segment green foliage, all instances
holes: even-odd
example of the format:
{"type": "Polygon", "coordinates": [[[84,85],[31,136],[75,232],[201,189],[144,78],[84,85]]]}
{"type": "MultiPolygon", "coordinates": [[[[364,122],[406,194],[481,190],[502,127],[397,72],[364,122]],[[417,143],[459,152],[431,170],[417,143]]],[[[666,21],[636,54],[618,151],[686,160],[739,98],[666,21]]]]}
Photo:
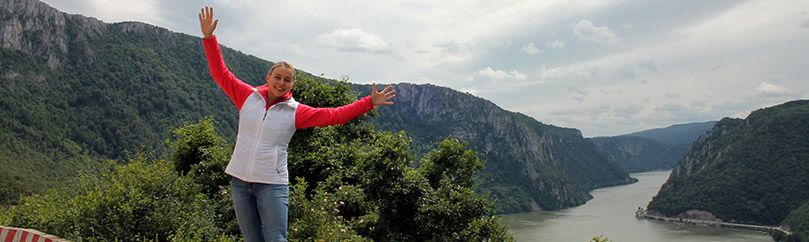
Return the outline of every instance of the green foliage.
{"type": "MultiPolygon", "coordinates": [[[[311,200],[306,198],[307,182],[300,177],[295,186],[291,188],[290,203],[290,218],[293,218],[290,224],[289,232],[291,240],[311,241],[316,239],[326,241],[365,241],[370,239],[365,238],[356,233],[350,225],[352,221],[346,221],[340,214],[339,208],[346,203],[341,200],[342,196],[335,194],[331,194],[320,189],[317,190],[311,200]]],[[[356,189],[347,188],[338,190],[338,193],[351,193],[350,189],[356,192],[356,189]]],[[[366,222],[361,219],[355,222],[362,224],[366,222]]]]}
{"type": "Polygon", "coordinates": [[[175,170],[181,174],[185,174],[200,186],[201,190],[211,201],[216,213],[213,219],[224,228],[226,233],[232,235],[239,234],[238,225],[230,198],[230,183],[231,177],[224,172],[228,163],[232,146],[224,144],[223,139],[216,134],[213,120],[206,118],[196,123],[191,123],[174,130],[174,139],[165,142],[172,152],[170,156],[175,170]]]}
{"type": "MultiPolygon", "coordinates": [[[[633,181],[625,171],[598,152],[593,144],[583,138],[577,129],[557,127],[541,123],[526,115],[507,111],[486,100],[443,87],[402,83],[396,85],[397,95],[395,105],[379,109],[380,115],[369,120],[379,129],[393,131],[405,130],[412,139],[411,148],[417,157],[423,156],[449,136],[469,143],[470,148],[477,151],[487,164],[474,178],[480,186],[475,188],[480,194],[491,193],[489,198],[496,202],[497,212],[502,213],[529,211],[533,209],[553,210],[582,204],[591,198],[587,190],[605,186],[631,183],[633,181]]],[[[369,85],[354,85],[355,90],[364,93],[371,89],[369,85]]]]}
{"type": "Polygon", "coordinates": [[[177,174],[169,162],[162,160],[152,160],[140,154],[124,165],[116,165],[97,176],[88,174],[80,176],[78,180],[59,189],[52,189],[41,195],[35,195],[24,198],[21,204],[9,209],[10,226],[33,228],[73,240],[104,241],[120,240],[129,241],[154,239],[159,240],[168,240],[179,231],[188,231],[193,229],[195,235],[206,240],[219,237],[220,230],[212,219],[215,212],[209,199],[203,194],[199,193],[200,188],[192,179],[177,174]]]}
{"type": "Polygon", "coordinates": [[[774,236],[775,241],[809,241],[809,200],[802,205],[796,209],[792,210],[788,216],[784,220],[782,224],[786,226],[791,230],[792,234],[788,236],[786,235],[781,235],[782,238],[777,238],[774,236]]]}
{"type": "MultiPolygon", "coordinates": [[[[211,79],[199,39],[139,23],[128,22],[97,26],[82,17],[65,18],[64,26],[43,20],[40,27],[51,31],[48,36],[64,36],[65,52],[38,32],[25,29],[23,35],[36,51],[2,51],[0,78],[0,165],[11,168],[11,172],[0,174],[0,202],[13,201],[21,193],[27,196],[0,216],[2,224],[36,229],[77,241],[143,240],[206,241],[235,241],[240,239],[229,195],[228,177],[224,173],[236,128],[236,109],[211,79]],[[141,154],[152,151],[159,159],[138,155],[125,159],[131,153],[141,154]],[[187,124],[172,132],[172,128],[205,116],[210,118],[187,124]],[[47,65],[52,56],[59,65],[47,65]],[[99,160],[123,160],[104,164],[99,160]]],[[[290,144],[289,168],[292,175],[300,178],[293,181],[290,205],[290,240],[367,240],[390,241],[486,240],[503,241],[512,240],[484,197],[474,194],[471,179],[481,166],[476,154],[451,141],[437,150],[433,158],[421,162],[429,165],[419,169],[408,135],[375,132],[361,117],[341,126],[298,130],[290,144]]],[[[346,81],[325,80],[299,70],[294,95],[299,102],[318,107],[331,107],[346,104],[357,98],[346,81]]],[[[222,51],[230,69],[248,83],[260,86],[271,63],[224,47],[222,51]]],[[[11,18],[37,18],[15,15],[11,18]]]]}
{"type": "Polygon", "coordinates": [[[196,183],[202,185],[203,192],[213,197],[229,187],[230,177],[224,172],[228,162],[231,150],[229,146],[225,146],[222,138],[215,132],[213,119],[206,118],[197,123],[190,124],[174,130],[174,141],[168,142],[171,150],[171,159],[174,164],[175,170],[183,174],[190,174],[194,178],[196,183]]]}
{"type": "Polygon", "coordinates": [[[799,100],[755,111],[744,120],[734,119],[723,119],[703,138],[694,143],[685,158],[673,172],[672,176],[649,205],[649,209],[658,211],[671,216],[693,209],[709,211],[724,221],[770,225],[779,224],[789,213],[809,199],[809,161],[809,113],[809,101],[799,100]]]}
{"type": "Polygon", "coordinates": [[[456,140],[449,139],[442,141],[439,145],[439,149],[429,153],[425,157],[420,170],[425,173],[431,186],[434,188],[438,187],[440,180],[445,177],[450,180],[449,182],[465,187],[471,187],[475,182],[473,174],[483,168],[483,163],[477,157],[474,151],[464,149],[465,145],[456,140]]]}
{"type": "Polygon", "coordinates": [[[416,168],[410,166],[412,156],[409,149],[409,139],[403,134],[376,133],[362,142],[354,142],[346,145],[354,147],[349,153],[342,143],[327,153],[344,154],[337,156],[327,155],[324,160],[331,162],[341,162],[335,157],[351,157],[356,162],[354,166],[343,166],[341,171],[335,170],[315,189],[310,188],[305,178],[299,177],[291,195],[290,222],[291,238],[308,240],[355,240],[370,239],[380,241],[478,241],[483,240],[506,241],[513,240],[494,213],[493,205],[483,196],[478,195],[471,189],[474,185],[473,174],[483,166],[473,151],[465,150],[463,144],[455,140],[444,140],[440,146],[421,162],[423,166],[416,168]],[[428,175],[438,176],[435,185],[428,181],[428,175]]]}
{"type": "MultiPolygon", "coordinates": [[[[418,163],[423,165],[414,168],[415,158],[410,148],[411,141],[404,132],[396,133],[375,132],[368,126],[358,122],[351,122],[347,125],[303,130],[294,136],[290,149],[290,168],[297,177],[293,183],[290,199],[290,240],[299,241],[321,240],[326,241],[478,241],[482,240],[505,241],[513,240],[494,213],[494,208],[487,198],[474,193],[474,174],[483,167],[482,161],[460,141],[450,139],[443,141],[418,163]]],[[[100,176],[82,175],[77,184],[25,198],[20,205],[11,207],[12,214],[0,219],[12,225],[34,228],[76,240],[211,240],[228,241],[237,240],[239,234],[229,197],[228,180],[224,170],[231,149],[215,131],[215,125],[210,118],[175,129],[173,139],[164,142],[170,152],[168,160],[151,160],[140,154],[123,165],[113,164],[100,176]]],[[[339,102],[350,102],[349,93],[334,90],[340,87],[309,83],[300,86],[299,93],[319,93],[318,98],[339,102]]],[[[315,82],[311,79],[301,79],[300,83],[315,82]]]]}
{"type": "Polygon", "coordinates": [[[608,238],[602,235],[598,235],[600,236],[593,236],[590,242],[612,242],[608,238]]]}

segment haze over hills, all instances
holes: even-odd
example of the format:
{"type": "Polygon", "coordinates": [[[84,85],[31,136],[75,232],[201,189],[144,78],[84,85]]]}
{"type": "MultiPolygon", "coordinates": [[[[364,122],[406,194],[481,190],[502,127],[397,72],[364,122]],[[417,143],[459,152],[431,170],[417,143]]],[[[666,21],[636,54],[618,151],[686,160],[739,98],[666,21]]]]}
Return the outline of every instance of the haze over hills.
{"type": "Polygon", "coordinates": [[[689,144],[709,130],[716,124],[716,121],[706,121],[704,122],[697,122],[673,125],[668,127],[640,131],[627,134],[620,136],[628,136],[643,137],[658,141],[670,145],[689,144]]]}
{"type": "Polygon", "coordinates": [[[592,141],[600,151],[605,153],[613,162],[617,163],[628,172],[638,172],[656,170],[670,169],[674,167],[679,159],[681,159],[693,141],[713,127],[716,121],[710,121],[706,122],[690,123],[673,125],[665,128],[651,129],[618,136],[587,138],[592,141]]]}
{"type": "Polygon", "coordinates": [[[588,138],[588,140],[594,143],[599,151],[603,152],[612,161],[620,165],[626,172],[638,172],[671,169],[682,156],[683,152],[671,145],[665,144],[648,138],[627,136],[617,136],[613,137],[602,137],[588,138]]]}

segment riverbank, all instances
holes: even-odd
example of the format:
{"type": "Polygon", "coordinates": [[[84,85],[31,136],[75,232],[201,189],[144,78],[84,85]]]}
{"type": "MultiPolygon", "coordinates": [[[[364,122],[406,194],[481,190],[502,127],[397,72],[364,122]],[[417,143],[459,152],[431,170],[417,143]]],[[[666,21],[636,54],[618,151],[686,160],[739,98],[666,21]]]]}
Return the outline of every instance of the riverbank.
{"type": "Polygon", "coordinates": [[[716,226],[721,227],[743,229],[754,230],[771,234],[776,231],[782,232],[787,235],[791,235],[790,231],[780,226],[776,227],[772,226],[768,226],[745,224],[714,221],[693,219],[689,219],[669,217],[653,215],[649,214],[646,209],[639,208],[635,214],[636,218],[643,219],[651,219],[669,222],[693,225],[702,226],[716,226]]]}
{"type": "Polygon", "coordinates": [[[754,230],[734,229],[715,226],[696,226],[674,223],[661,222],[649,219],[637,219],[633,214],[639,206],[647,204],[656,193],[669,176],[670,171],[632,173],[631,176],[637,178],[638,182],[633,184],[596,189],[592,192],[593,198],[582,206],[560,210],[501,215],[504,222],[517,241],[524,242],[552,242],[589,241],[593,236],[602,235],[613,241],[630,242],[699,242],[712,241],[735,242],[753,242],[772,241],[772,237],[754,230]]]}

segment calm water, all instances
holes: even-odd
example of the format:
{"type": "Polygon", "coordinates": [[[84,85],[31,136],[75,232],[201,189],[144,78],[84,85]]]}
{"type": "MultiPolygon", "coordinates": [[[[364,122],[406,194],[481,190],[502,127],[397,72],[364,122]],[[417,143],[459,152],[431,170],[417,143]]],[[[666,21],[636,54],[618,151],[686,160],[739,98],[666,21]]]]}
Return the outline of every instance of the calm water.
{"type": "Polygon", "coordinates": [[[503,220],[518,241],[569,242],[587,242],[592,236],[603,235],[615,242],[642,242],[659,241],[696,242],[721,241],[748,242],[773,241],[770,236],[755,231],[712,227],[703,227],[677,224],[645,219],[635,219],[634,213],[638,207],[645,207],[668,177],[670,171],[657,172],[634,173],[630,176],[637,178],[639,182],[628,185],[599,189],[592,192],[594,198],[582,206],[558,211],[550,211],[504,215],[503,220]]]}

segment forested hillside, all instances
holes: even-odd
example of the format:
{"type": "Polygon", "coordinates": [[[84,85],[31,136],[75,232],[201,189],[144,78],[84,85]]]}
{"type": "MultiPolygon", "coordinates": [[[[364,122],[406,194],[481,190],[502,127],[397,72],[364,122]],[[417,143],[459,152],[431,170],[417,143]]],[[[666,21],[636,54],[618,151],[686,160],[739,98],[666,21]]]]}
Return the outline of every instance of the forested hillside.
{"type": "MultiPolygon", "coordinates": [[[[790,212],[809,201],[809,159],[809,100],[798,100],[755,111],[745,119],[736,119],[726,118],[718,122],[713,129],[698,139],[673,171],[669,179],[650,203],[648,209],[663,213],[668,216],[676,216],[688,210],[708,211],[721,220],[733,222],[773,225],[781,224],[790,212]]],[[[802,217],[801,212],[791,217],[802,217]]]]}
{"type": "MultiPolygon", "coordinates": [[[[469,142],[471,146],[480,152],[486,164],[480,176],[481,192],[490,192],[499,212],[517,212],[541,209],[551,210],[580,205],[590,199],[589,191],[595,188],[633,182],[626,172],[597,150],[591,142],[583,138],[580,131],[572,128],[563,128],[541,123],[525,115],[504,110],[490,101],[444,87],[409,84],[397,84],[397,104],[380,110],[380,115],[372,118],[371,122],[381,129],[394,131],[404,130],[413,137],[415,149],[422,152],[444,138],[453,137],[469,142]]],[[[354,86],[360,92],[367,92],[369,86],[354,86]]]]}
{"type": "MultiPolygon", "coordinates": [[[[0,172],[0,181],[5,184],[0,192],[0,202],[13,202],[18,194],[39,191],[82,169],[94,170],[100,160],[121,158],[124,153],[147,149],[156,149],[172,128],[207,115],[217,120],[219,129],[226,137],[234,137],[236,110],[210,79],[200,42],[198,38],[135,22],[108,24],[84,16],[64,14],[42,3],[34,1],[1,1],[0,12],[4,24],[0,26],[1,35],[0,62],[0,124],[3,128],[0,132],[0,166],[7,167],[0,172]]],[[[257,82],[271,63],[224,48],[223,52],[231,68],[247,81],[257,82]]]]}
{"type": "Polygon", "coordinates": [[[620,165],[626,172],[638,172],[669,169],[673,168],[685,152],[680,150],[679,146],[673,146],[647,138],[642,137],[624,136],[615,136],[613,137],[602,137],[588,138],[588,140],[594,143],[598,150],[605,154],[610,160],[620,165]]]}

